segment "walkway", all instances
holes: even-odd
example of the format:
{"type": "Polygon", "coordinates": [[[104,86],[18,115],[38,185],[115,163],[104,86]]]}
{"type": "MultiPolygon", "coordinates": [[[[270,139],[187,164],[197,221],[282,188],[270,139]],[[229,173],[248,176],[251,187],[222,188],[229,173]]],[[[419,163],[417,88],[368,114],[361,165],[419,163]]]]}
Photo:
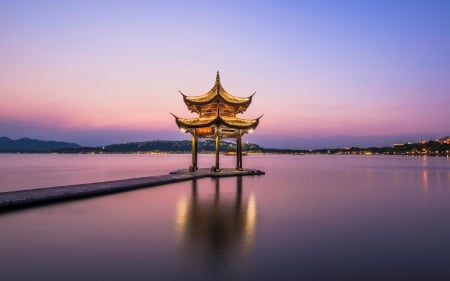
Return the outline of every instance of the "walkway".
{"type": "Polygon", "coordinates": [[[254,169],[245,169],[241,171],[234,169],[223,169],[219,172],[213,172],[209,169],[200,169],[195,172],[190,172],[187,170],[178,170],[165,175],[127,179],[121,180],[74,185],[44,188],[0,193],[0,211],[4,211],[10,209],[44,204],[52,202],[68,200],[126,191],[146,187],[153,187],[173,183],[208,177],[225,177],[236,176],[259,175],[266,174],[262,171],[254,169]]]}

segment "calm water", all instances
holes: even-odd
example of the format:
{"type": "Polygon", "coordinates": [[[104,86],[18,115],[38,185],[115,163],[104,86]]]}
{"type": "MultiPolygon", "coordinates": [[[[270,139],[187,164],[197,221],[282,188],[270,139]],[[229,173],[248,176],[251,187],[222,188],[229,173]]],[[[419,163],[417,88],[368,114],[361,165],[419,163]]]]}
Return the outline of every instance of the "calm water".
{"type": "MultiPolygon", "coordinates": [[[[323,156],[249,156],[244,158],[244,166],[263,169],[268,173],[264,176],[199,180],[44,206],[0,214],[0,275],[2,280],[450,280],[450,159],[442,158],[363,156],[323,156]]],[[[189,165],[189,155],[0,155],[0,185],[2,191],[27,188],[160,174],[189,165]]],[[[209,167],[214,161],[211,155],[202,155],[200,166],[209,167]]],[[[222,156],[224,166],[232,166],[235,158],[222,156]]]]}

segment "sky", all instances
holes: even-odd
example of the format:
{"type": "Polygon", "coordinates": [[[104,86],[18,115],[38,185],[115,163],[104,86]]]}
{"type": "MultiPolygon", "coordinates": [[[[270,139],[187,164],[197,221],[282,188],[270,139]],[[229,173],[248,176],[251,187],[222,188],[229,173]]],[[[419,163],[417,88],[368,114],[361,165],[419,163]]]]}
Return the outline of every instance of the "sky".
{"type": "Polygon", "coordinates": [[[185,118],[195,117],[186,108],[178,91],[194,96],[206,93],[214,84],[216,71],[220,71],[222,86],[235,96],[248,96],[256,91],[252,104],[241,117],[251,119],[264,114],[257,131],[244,137],[244,141],[255,142],[265,147],[292,148],[310,148],[383,145],[441,137],[450,134],[450,1],[320,1],[85,1],[81,0],[29,1],[1,0],[0,5],[0,136],[15,138],[26,137],[74,142],[91,146],[158,139],[189,139],[190,135],[179,132],[170,112],[185,118]]]}

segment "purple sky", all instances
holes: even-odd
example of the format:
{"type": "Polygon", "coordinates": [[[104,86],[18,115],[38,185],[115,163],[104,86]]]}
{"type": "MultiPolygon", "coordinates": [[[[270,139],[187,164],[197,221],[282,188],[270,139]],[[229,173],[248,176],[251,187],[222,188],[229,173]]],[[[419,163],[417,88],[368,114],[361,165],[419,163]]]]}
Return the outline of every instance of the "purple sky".
{"type": "Polygon", "coordinates": [[[79,142],[83,145],[101,145],[118,142],[158,139],[185,139],[190,137],[179,132],[169,111],[186,118],[192,116],[183,103],[178,89],[189,95],[201,95],[213,87],[216,71],[220,71],[224,89],[238,96],[247,96],[257,91],[250,108],[242,117],[253,118],[265,113],[257,132],[244,138],[268,147],[306,148],[383,145],[449,135],[450,103],[450,1],[11,1],[0,1],[0,135],[14,138],[28,137],[79,142]]]}

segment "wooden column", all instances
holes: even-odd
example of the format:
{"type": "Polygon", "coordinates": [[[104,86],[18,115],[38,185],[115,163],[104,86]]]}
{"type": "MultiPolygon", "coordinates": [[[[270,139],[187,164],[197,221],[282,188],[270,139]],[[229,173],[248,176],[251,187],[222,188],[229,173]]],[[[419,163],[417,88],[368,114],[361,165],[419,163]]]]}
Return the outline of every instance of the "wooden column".
{"type": "Polygon", "coordinates": [[[197,159],[198,153],[198,139],[196,134],[194,130],[194,132],[192,136],[192,165],[190,169],[191,172],[199,170],[198,169],[197,159]]]}
{"type": "Polygon", "coordinates": [[[242,170],[243,168],[243,154],[242,145],[242,141],[241,139],[240,150],[240,156],[239,154],[240,161],[240,165],[239,169],[242,170]]]}
{"type": "Polygon", "coordinates": [[[240,133],[239,134],[236,138],[236,169],[238,170],[242,170],[242,137],[240,133]]]}
{"type": "Polygon", "coordinates": [[[220,140],[219,135],[218,128],[216,128],[215,133],[215,166],[214,170],[215,172],[219,172],[220,170],[219,162],[220,144],[220,140]]]}
{"type": "Polygon", "coordinates": [[[237,162],[236,169],[238,170],[242,170],[242,137],[240,133],[239,134],[236,138],[236,152],[237,162]]]}

